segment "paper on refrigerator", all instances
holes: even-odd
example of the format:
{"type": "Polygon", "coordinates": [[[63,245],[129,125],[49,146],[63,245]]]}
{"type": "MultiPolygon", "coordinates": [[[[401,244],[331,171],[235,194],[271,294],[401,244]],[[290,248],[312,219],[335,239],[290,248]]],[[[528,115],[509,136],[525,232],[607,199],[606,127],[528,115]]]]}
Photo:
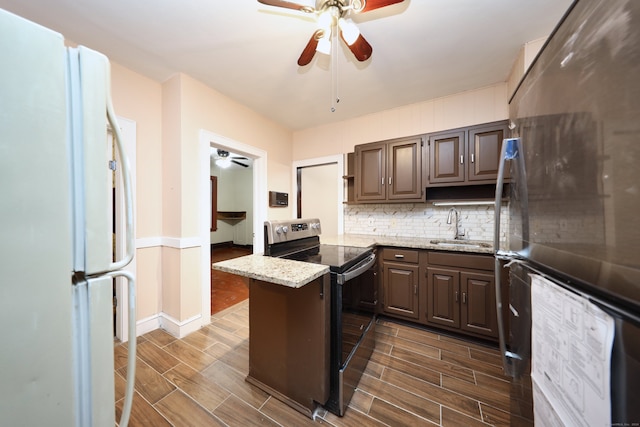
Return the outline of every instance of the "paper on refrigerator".
{"type": "Polygon", "coordinates": [[[595,426],[602,427],[611,425],[610,372],[611,354],[614,333],[614,322],[612,317],[583,297],[567,290],[539,275],[531,274],[532,315],[532,378],[534,385],[534,417],[536,426],[595,426]]]}

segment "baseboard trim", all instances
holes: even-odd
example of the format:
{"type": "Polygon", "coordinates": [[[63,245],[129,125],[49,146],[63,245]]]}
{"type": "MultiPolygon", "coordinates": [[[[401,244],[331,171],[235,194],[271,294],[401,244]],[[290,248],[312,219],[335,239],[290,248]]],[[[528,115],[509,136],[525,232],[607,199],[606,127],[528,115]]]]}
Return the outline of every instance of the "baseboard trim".
{"type": "Polygon", "coordinates": [[[187,237],[181,238],[177,237],[158,236],[154,237],[149,237],[136,239],[136,249],[142,249],[156,247],[168,247],[178,249],[183,249],[197,247],[201,247],[202,243],[198,237],[187,237]]]}
{"type": "Polygon", "coordinates": [[[191,333],[210,323],[211,322],[202,323],[202,316],[198,314],[181,322],[168,315],[165,313],[160,313],[137,321],[136,326],[136,335],[140,336],[155,330],[158,329],[162,329],[176,338],[182,338],[191,333]]]}
{"type": "Polygon", "coordinates": [[[160,328],[160,318],[158,314],[142,319],[141,319],[136,322],[136,336],[140,336],[152,331],[160,328]]]}
{"type": "Polygon", "coordinates": [[[192,317],[181,322],[168,315],[165,313],[160,313],[160,324],[161,328],[177,338],[182,338],[189,334],[198,330],[203,326],[201,320],[202,316],[199,314],[192,317]]]}

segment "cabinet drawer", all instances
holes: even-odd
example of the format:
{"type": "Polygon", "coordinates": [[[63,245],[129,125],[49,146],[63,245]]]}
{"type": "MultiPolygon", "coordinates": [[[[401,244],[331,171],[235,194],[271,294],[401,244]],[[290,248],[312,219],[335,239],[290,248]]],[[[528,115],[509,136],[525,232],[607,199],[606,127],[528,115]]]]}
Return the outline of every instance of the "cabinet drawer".
{"type": "Polygon", "coordinates": [[[448,252],[430,251],[428,254],[428,265],[437,265],[482,270],[493,271],[494,267],[494,258],[490,256],[477,255],[471,254],[457,254],[448,252]]]}
{"type": "Polygon", "coordinates": [[[390,248],[385,248],[383,252],[383,260],[413,263],[418,263],[419,250],[400,249],[390,248]]]}

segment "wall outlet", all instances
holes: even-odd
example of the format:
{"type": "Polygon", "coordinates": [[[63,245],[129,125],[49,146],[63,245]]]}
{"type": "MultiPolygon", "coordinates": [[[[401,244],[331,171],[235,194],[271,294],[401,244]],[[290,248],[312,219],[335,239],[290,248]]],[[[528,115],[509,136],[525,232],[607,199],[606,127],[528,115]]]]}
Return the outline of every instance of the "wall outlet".
{"type": "Polygon", "coordinates": [[[392,218],[390,222],[391,229],[392,228],[396,228],[397,224],[397,222],[395,218],[392,218]]]}

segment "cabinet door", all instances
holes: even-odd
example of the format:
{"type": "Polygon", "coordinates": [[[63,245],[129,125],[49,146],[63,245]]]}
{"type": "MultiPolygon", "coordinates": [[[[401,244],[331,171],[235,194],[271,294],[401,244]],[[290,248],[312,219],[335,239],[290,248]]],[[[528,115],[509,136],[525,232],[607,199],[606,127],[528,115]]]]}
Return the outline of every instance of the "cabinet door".
{"type": "Polygon", "coordinates": [[[427,282],[428,304],[427,321],[432,323],[456,328],[460,328],[460,272],[455,270],[436,268],[427,268],[427,282]]]}
{"type": "Polygon", "coordinates": [[[422,138],[409,138],[404,140],[388,144],[388,166],[387,164],[388,176],[387,180],[388,188],[387,196],[389,200],[408,199],[415,199],[420,200],[422,197],[422,138]]]}
{"type": "Polygon", "coordinates": [[[432,135],[429,138],[429,184],[452,183],[463,182],[465,179],[465,170],[464,166],[465,158],[465,131],[458,131],[454,132],[449,132],[432,135]]]}
{"type": "Polygon", "coordinates": [[[356,164],[356,174],[355,178],[356,190],[356,201],[381,200],[386,200],[386,144],[382,143],[374,143],[361,145],[355,147],[356,164]]]}
{"type": "Polygon", "coordinates": [[[385,262],[383,268],[384,275],[383,280],[384,298],[383,311],[387,313],[413,319],[418,319],[419,315],[418,304],[419,300],[418,295],[418,265],[389,262],[385,262]]]}
{"type": "MultiPolygon", "coordinates": [[[[467,179],[469,181],[493,181],[497,180],[500,153],[503,139],[507,137],[508,133],[508,128],[506,123],[502,123],[496,124],[473,127],[469,129],[469,157],[467,179]]],[[[505,168],[505,177],[508,176],[509,169],[505,168]]]]}
{"type": "Polygon", "coordinates": [[[462,292],[462,314],[461,329],[468,331],[493,337],[497,337],[497,324],[495,294],[495,283],[493,274],[488,274],[469,272],[461,272],[462,292]]]}

